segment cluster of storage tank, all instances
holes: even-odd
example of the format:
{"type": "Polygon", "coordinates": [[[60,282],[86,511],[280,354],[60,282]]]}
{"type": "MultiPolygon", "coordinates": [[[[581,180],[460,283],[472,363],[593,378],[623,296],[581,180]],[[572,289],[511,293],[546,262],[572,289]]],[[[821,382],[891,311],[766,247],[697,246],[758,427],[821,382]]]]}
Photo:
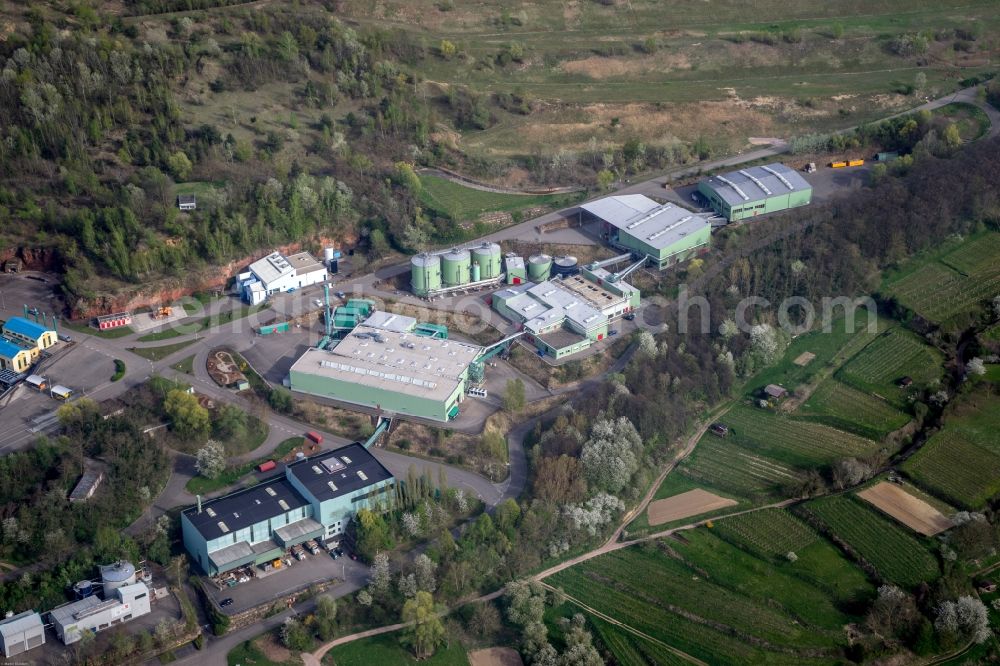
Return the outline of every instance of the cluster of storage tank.
{"type": "Polygon", "coordinates": [[[484,281],[498,279],[502,276],[501,262],[503,257],[499,244],[488,242],[472,249],[456,248],[446,252],[433,254],[426,253],[418,254],[411,258],[411,288],[415,295],[424,296],[446,289],[459,287],[484,281]]]}

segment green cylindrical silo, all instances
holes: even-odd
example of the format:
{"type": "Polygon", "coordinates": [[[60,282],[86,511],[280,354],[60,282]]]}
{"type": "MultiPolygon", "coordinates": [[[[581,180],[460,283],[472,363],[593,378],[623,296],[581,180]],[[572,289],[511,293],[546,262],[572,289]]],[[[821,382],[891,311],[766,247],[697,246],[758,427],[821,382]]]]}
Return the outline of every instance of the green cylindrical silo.
{"type": "Polygon", "coordinates": [[[545,254],[537,254],[529,257],[528,264],[528,279],[534,282],[541,282],[548,279],[552,265],[552,256],[545,254]]]}
{"type": "Polygon", "coordinates": [[[419,254],[411,258],[411,285],[414,295],[425,296],[429,293],[440,289],[442,281],[441,259],[438,255],[419,254]]]}
{"type": "Polygon", "coordinates": [[[471,274],[471,258],[469,250],[459,249],[454,249],[443,255],[442,266],[443,283],[447,287],[459,286],[469,282],[471,274]]]}
{"type": "Polygon", "coordinates": [[[502,251],[499,245],[495,243],[487,242],[472,250],[472,259],[473,265],[478,265],[480,268],[481,279],[485,280],[499,277],[501,273],[501,265],[502,251]]]}

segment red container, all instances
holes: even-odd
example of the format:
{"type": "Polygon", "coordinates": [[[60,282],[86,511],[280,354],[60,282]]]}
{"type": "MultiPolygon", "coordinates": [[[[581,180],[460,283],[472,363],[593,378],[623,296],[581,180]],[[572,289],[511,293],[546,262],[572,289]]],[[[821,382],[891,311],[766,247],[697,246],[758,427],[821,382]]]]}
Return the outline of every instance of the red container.
{"type": "Polygon", "coordinates": [[[319,433],[312,431],[306,433],[305,437],[317,444],[321,444],[323,441],[323,437],[319,433]]]}
{"type": "Polygon", "coordinates": [[[258,466],[258,470],[261,472],[265,472],[270,471],[276,468],[276,461],[270,460],[264,463],[263,463],[258,466]]]}

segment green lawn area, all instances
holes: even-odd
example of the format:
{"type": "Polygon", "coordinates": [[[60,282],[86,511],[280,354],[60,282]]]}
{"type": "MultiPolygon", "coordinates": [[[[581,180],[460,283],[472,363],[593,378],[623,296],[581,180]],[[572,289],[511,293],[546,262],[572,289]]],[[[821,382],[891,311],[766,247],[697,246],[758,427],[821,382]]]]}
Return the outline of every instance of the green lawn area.
{"type": "Polygon", "coordinates": [[[333,648],[324,658],[322,663],[327,666],[399,666],[407,664],[421,664],[425,666],[467,666],[469,662],[466,649],[458,640],[450,639],[445,646],[439,647],[433,656],[425,660],[417,661],[412,654],[400,645],[400,634],[395,632],[358,640],[333,648]]]}
{"type": "MultiPolygon", "coordinates": [[[[682,537],[616,551],[561,571],[547,581],[568,594],[622,622],[712,664],[740,664],[755,663],[788,664],[829,663],[839,658],[844,642],[842,626],[857,619],[845,614],[828,591],[793,572],[794,563],[766,561],[725,541],[705,527],[683,533],[682,537]]],[[[858,595],[867,594],[870,588],[862,579],[858,595]]],[[[834,570],[825,575],[837,577],[841,572],[834,570]]]]}
{"type": "Polygon", "coordinates": [[[795,415],[874,439],[879,439],[906,424],[911,418],[887,402],[868,393],[862,392],[831,377],[823,381],[808,399],[796,410],[795,415]]]}
{"type": "Polygon", "coordinates": [[[989,118],[983,110],[977,106],[964,102],[953,102],[937,109],[932,112],[934,115],[946,118],[951,122],[957,125],[960,135],[964,141],[971,141],[979,138],[986,134],[990,129],[991,124],[989,118]]]}
{"type": "Polygon", "coordinates": [[[872,393],[900,409],[908,409],[910,397],[942,374],[942,357],[938,351],[925,343],[914,334],[899,328],[893,328],[878,337],[842,367],[836,374],[836,378],[864,393],[872,393]],[[898,384],[901,379],[908,376],[913,380],[913,385],[902,389],[898,384]]]}
{"type": "Polygon", "coordinates": [[[171,367],[176,370],[188,374],[193,374],[193,365],[195,356],[191,355],[180,361],[172,365],[171,367]]]}
{"type": "Polygon", "coordinates": [[[558,194],[554,195],[526,195],[490,192],[464,186],[442,177],[423,173],[420,177],[422,188],[420,199],[428,208],[445,214],[456,221],[473,220],[483,213],[492,212],[514,212],[536,206],[559,207],[563,204],[576,199],[575,195],[558,194]]]}
{"type": "Polygon", "coordinates": [[[832,531],[878,570],[886,580],[911,588],[924,581],[931,582],[939,576],[938,562],[923,541],[908,530],[857,499],[845,496],[833,496],[812,501],[805,505],[806,509],[827,525],[832,531]]]}
{"type": "Polygon", "coordinates": [[[267,303],[263,303],[253,306],[241,304],[231,309],[215,314],[206,317],[194,326],[201,330],[206,330],[218,326],[224,325],[259,312],[269,307],[267,303]]]}
{"type": "Polygon", "coordinates": [[[286,661],[278,662],[269,659],[261,648],[255,642],[255,638],[241,643],[230,651],[227,656],[227,662],[228,666],[292,666],[302,663],[300,659],[293,657],[286,661]]]}
{"type": "MultiPolygon", "coordinates": [[[[200,476],[194,476],[186,485],[186,490],[193,494],[208,494],[225,488],[235,484],[253,472],[258,465],[269,460],[278,460],[303,443],[304,439],[300,437],[292,437],[280,443],[270,455],[252,460],[237,466],[229,467],[216,479],[210,479],[200,476]]],[[[267,432],[265,428],[264,437],[266,438],[267,432]]],[[[253,450],[258,444],[248,450],[253,450]]]]}
{"type": "Polygon", "coordinates": [[[100,330],[85,324],[72,323],[67,321],[60,321],[60,326],[64,327],[76,332],[95,336],[107,339],[116,339],[128,336],[136,332],[130,327],[126,327],[104,330],[100,330]]]}
{"type": "Polygon", "coordinates": [[[201,338],[196,338],[172,344],[153,347],[129,347],[128,350],[151,361],[158,361],[163,359],[178,351],[187,347],[201,338]]]}
{"type": "Polygon", "coordinates": [[[174,338],[185,334],[186,333],[174,328],[168,328],[163,330],[145,335],[137,338],[137,342],[152,342],[165,340],[174,338]]]}
{"type": "Polygon", "coordinates": [[[960,397],[961,402],[946,413],[944,427],[930,438],[916,454],[904,463],[903,470],[920,484],[949,501],[964,507],[978,509],[1000,491],[1000,398],[985,389],[960,397]]]}

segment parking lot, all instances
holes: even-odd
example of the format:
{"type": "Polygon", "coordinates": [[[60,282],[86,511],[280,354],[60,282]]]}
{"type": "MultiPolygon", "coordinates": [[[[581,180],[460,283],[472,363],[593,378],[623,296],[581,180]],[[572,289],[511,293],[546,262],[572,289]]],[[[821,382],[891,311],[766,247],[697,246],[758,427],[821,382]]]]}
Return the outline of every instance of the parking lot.
{"type": "Polygon", "coordinates": [[[219,590],[212,581],[206,578],[206,588],[217,602],[232,598],[232,603],[222,609],[228,614],[233,615],[267,602],[279,602],[291,594],[307,588],[314,584],[335,579],[339,581],[332,589],[334,596],[346,594],[366,585],[369,568],[345,555],[335,560],[325,550],[316,555],[309,554],[305,560],[293,560],[293,565],[281,569],[264,578],[252,578],[247,582],[219,590]]]}

